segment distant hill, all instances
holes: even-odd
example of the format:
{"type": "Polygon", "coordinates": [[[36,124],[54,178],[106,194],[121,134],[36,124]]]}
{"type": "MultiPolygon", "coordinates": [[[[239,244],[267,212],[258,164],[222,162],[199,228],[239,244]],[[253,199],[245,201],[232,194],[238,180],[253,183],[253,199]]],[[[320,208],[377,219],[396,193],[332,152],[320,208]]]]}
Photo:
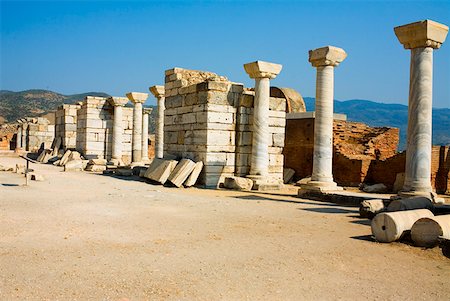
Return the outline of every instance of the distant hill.
{"type": "MultiPolygon", "coordinates": [[[[334,105],[334,112],[346,114],[349,121],[362,122],[371,126],[385,126],[400,128],[400,140],[399,149],[403,150],[406,146],[406,142],[408,106],[399,104],[387,104],[375,102],[367,100],[356,100],[340,101],[335,100],[334,105]]],[[[433,145],[450,145],[450,109],[433,109],[433,145]]],[[[315,107],[315,98],[303,97],[308,111],[314,111],[315,107]]]]}
{"type": "Polygon", "coordinates": [[[0,121],[8,122],[12,122],[20,118],[27,117],[34,117],[42,115],[48,112],[55,111],[57,107],[63,104],[71,104],[84,99],[88,95],[92,96],[107,97],[110,95],[100,92],[93,92],[71,95],[64,95],[54,92],[46,90],[29,90],[17,92],[4,90],[0,90],[0,121]]]}

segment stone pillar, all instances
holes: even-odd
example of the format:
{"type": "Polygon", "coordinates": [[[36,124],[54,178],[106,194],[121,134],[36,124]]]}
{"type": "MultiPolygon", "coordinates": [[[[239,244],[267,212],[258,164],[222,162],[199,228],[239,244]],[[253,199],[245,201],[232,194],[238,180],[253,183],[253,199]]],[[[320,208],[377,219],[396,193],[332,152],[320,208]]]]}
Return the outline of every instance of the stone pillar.
{"type": "Polygon", "coordinates": [[[152,94],[157,98],[157,114],[156,133],[155,158],[163,158],[164,148],[164,122],[165,100],[165,91],[164,86],[153,86],[149,88],[149,89],[152,94]]]}
{"type": "Polygon", "coordinates": [[[307,184],[300,187],[305,190],[329,191],[338,190],[342,190],[342,188],[337,186],[333,179],[332,169],[333,147],[333,115],[334,93],[334,68],[345,59],[347,55],[343,49],[331,46],[324,47],[309,51],[309,61],[313,67],[317,67],[316,84],[316,106],[314,125],[314,140],[313,169],[311,179],[307,184]]]}
{"type": "Polygon", "coordinates": [[[131,92],[126,94],[129,100],[134,104],[133,117],[133,121],[132,144],[132,163],[138,163],[142,161],[142,114],[143,104],[146,100],[148,98],[148,94],[146,93],[131,92]]]}
{"type": "Polygon", "coordinates": [[[23,127],[21,123],[17,129],[16,140],[16,151],[21,150],[22,146],[22,131],[23,127]]]}
{"type": "Polygon", "coordinates": [[[112,155],[111,162],[113,165],[120,166],[124,165],[122,159],[122,153],[123,147],[122,149],[123,137],[123,107],[128,102],[128,98],[122,97],[109,97],[108,101],[114,108],[113,124],[112,141],[112,155]]]}
{"type": "Polygon", "coordinates": [[[432,91],[433,49],[439,48],[446,38],[448,31],[448,27],[442,24],[429,20],[425,20],[393,28],[398,39],[405,49],[411,49],[409,98],[408,105],[408,124],[406,158],[405,171],[405,180],[403,188],[400,194],[405,196],[416,195],[428,195],[432,191],[431,182],[431,158],[432,136],[432,91]]]}
{"type": "Polygon", "coordinates": [[[148,152],[148,140],[149,134],[148,136],[149,119],[149,115],[152,111],[152,108],[145,108],[144,110],[143,108],[142,133],[142,160],[143,162],[147,162],[149,161],[148,152]]]}
{"type": "Polygon", "coordinates": [[[22,133],[21,146],[24,151],[28,150],[27,149],[27,132],[28,124],[24,123],[22,125],[22,133]]]}
{"type": "Polygon", "coordinates": [[[276,77],[282,69],[282,65],[260,61],[244,64],[244,68],[248,75],[255,80],[255,91],[253,115],[252,149],[250,171],[249,177],[254,181],[253,189],[263,190],[262,186],[269,186],[273,184],[278,186],[278,184],[272,182],[269,176],[269,148],[271,136],[269,130],[269,114],[270,92],[270,80],[276,77]]]}

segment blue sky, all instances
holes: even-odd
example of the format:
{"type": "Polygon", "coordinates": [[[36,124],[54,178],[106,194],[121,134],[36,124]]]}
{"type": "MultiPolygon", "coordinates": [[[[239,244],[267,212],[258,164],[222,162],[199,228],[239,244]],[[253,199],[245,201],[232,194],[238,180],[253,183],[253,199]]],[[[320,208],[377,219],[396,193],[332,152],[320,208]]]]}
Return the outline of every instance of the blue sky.
{"type": "MultiPolygon", "coordinates": [[[[148,92],[148,86],[164,83],[164,70],[174,67],[212,71],[248,86],[254,86],[241,65],[256,60],[263,60],[283,64],[283,70],[273,82],[274,86],[295,88],[304,96],[315,96],[315,70],[308,62],[308,50],[328,45],[341,46],[348,54],[347,58],[335,71],[335,99],[367,99],[380,102],[407,104],[409,80],[409,51],[402,48],[393,31],[393,27],[424,19],[431,19],[450,26],[450,1],[163,1],[28,1],[1,1],[0,89],[16,91],[37,88],[48,89],[65,94],[99,91],[122,97],[128,91],[148,92]]],[[[434,52],[434,107],[450,107],[450,41],[434,52]]],[[[155,104],[155,100],[151,97],[147,104],[155,104]]]]}

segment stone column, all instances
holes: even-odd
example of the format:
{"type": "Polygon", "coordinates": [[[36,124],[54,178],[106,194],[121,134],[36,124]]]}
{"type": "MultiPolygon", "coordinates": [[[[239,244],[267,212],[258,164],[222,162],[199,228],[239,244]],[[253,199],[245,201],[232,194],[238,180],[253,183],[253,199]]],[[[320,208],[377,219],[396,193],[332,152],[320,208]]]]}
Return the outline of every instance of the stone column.
{"type": "Polygon", "coordinates": [[[155,158],[163,158],[164,148],[164,122],[165,100],[165,90],[164,86],[153,86],[149,88],[149,89],[152,94],[157,98],[157,114],[156,133],[155,158]]]}
{"type": "Polygon", "coordinates": [[[28,150],[27,149],[27,130],[28,124],[24,123],[22,125],[22,133],[21,146],[24,151],[28,150]]]}
{"type": "Polygon", "coordinates": [[[405,180],[403,188],[400,194],[408,196],[413,195],[428,195],[432,191],[431,182],[431,158],[432,136],[432,91],[433,49],[439,48],[446,38],[448,31],[448,27],[442,24],[429,20],[425,20],[393,28],[398,39],[405,49],[411,49],[409,98],[408,107],[408,124],[406,158],[405,171],[405,180]]]}
{"type": "Polygon", "coordinates": [[[143,104],[146,100],[148,98],[148,94],[146,93],[131,92],[126,94],[129,100],[134,104],[133,117],[133,121],[132,144],[132,163],[138,163],[142,161],[142,114],[143,104]]]}
{"type": "Polygon", "coordinates": [[[122,149],[123,137],[123,107],[128,102],[128,98],[122,97],[111,97],[107,99],[111,105],[114,106],[113,126],[112,137],[112,154],[111,163],[114,165],[119,166],[123,165],[122,157],[122,153],[123,147],[122,149]]]}
{"type": "Polygon", "coordinates": [[[255,91],[253,115],[252,149],[251,160],[250,173],[249,177],[254,181],[254,189],[261,189],[261,185],[270,185],[269,170],[269,145],[271,145],[271,136],[269,130],[269,114],[270,92],[270,80],[276,77],[282,69],[282,65],[260,61],[244,64],[244,68],[248,75],[255,80],[255,91]]]}
{"type": "Polygon", "coordinates": [[[316,84],[316,104],[314,126],[314,138],[313,169],[311,179],[306,185],[300,186],[305,190],[331,191],[336,190],[342,190],[342,188],[337,186],[333,179],[332,169],[333,147],[333,115],[334,93],[334,68],[345,59],[347,55],[343,49],[331,46],[324,47],[309,51],[309,61],[313,67],[317,67],[316,84]]]}
{"type": "Polygon", "coordinates": [[[16,140],[16,151],[21,150],[22,146],[22,132],[23,126],[21,123],[17,129],[16,140]]]}
{"type": "Polygon", "coordinates": [[[148,152],[148,137],[149,137],[148,133],[149,119],[149,115],[152,111],[152,108],[145,108],[144,110],[143,108],[142,134],[142,160],[143,162],[147,162],[149,161],[148,152]]]}

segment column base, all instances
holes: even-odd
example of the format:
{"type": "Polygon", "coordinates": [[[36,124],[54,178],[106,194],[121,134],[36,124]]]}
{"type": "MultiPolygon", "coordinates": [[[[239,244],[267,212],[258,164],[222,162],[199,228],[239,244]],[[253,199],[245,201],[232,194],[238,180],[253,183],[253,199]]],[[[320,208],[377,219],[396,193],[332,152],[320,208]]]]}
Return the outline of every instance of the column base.
{"type": "Polygon", "coordinates": [[[435,192],[425,191],[399,191],[398,194],[398,198],[408,198],[421,196],[419,197],[425,197],[431,200],[433,204],[444,204],[446,199],[442,198],[438,197],[438,196],[435,192]]]}
{"type": "Polygon", "coordinates": [[[308,182],[308,183],[300,185],[301,189],[299,191],[299,195],[301,190],[306,191],[331,192],[329,191],[341,191],[344,189],[343,188],[339,186],[334,182],[311,181],[308,182]]]}
{"type": "Polygon", "coordinates": [[[251,175],[245,176],[253,181],[253,185],[252,190],[263,191],[275,190],[279,190],[283,188],[284,187],[283,183],[281,179],[275,179],[269,176],[251,175]]]}

